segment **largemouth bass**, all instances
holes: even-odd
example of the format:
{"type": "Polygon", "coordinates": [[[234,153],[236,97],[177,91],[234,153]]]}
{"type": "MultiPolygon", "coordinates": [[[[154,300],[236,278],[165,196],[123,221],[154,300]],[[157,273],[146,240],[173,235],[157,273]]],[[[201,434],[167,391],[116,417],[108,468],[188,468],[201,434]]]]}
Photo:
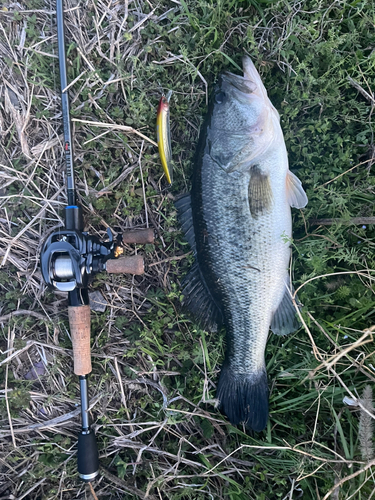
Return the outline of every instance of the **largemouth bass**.
{"type": "Polygon", "coordinates": [[[268,387],[265,363],[265,349],[270,327],[274,333],[284,335],[296,330],[299,325],[291,298],[291,287],[288,270],[291,255],[290,240],[292,233],[291,207],[302,208],[307,204],[307,197],[298,178],[289,170],[287,153],[278,113],[267,96],[267,92],[255,67],[249,57],[243,57],[244,76],[226,73],[221,76],[215,90],[206,126],[202,128],[194,171],[191,195],[186,195],[177,202],[183,229],[195,253],[196,261],[185,281],[184,295],[186,304],[204,327],[224,323],[227,336],[227,350],[216,393],[222,409],[233,425],[244,422],[249,429],[260,431],[266,426],[268,418],[268,387]]]}

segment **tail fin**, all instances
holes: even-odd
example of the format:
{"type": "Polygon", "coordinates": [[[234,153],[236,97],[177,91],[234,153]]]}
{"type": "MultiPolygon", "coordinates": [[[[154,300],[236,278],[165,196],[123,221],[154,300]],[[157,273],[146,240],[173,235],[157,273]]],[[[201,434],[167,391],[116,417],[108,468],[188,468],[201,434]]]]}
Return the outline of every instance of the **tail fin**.
{"type": "Polygon", "coordinates": [[[268,398],[269,394],[267,380],[267,375],[265,369],[257,373],[234,373],[230,368],[229,364],[225,362],[222,368],[217,393],[217,397],[220,402],[220,407],[234,426],[243,421],[249,430],[260,432],[266,427],[268,419],[268,398]]]}

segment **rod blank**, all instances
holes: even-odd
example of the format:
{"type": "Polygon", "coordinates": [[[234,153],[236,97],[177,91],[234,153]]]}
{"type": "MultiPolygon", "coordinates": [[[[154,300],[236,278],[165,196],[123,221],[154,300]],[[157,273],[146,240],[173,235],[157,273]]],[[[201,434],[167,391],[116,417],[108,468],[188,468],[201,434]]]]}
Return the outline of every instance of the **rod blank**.
{"type": "Polygon", "coordinates": [[[70,110],[68,94],[65,90],[67,87],[67,70],[65,44],[64,19],[63,6],[63,0],[56,0],[57,27],[58,53],[60,74],[61,96],[61,101],[63,122],[64,144],[64,151],[66,167],[67,177],[68,205],[74,206],[76,202],[75,185],[74,177],[73,146],[70,117],[70,110]]]}

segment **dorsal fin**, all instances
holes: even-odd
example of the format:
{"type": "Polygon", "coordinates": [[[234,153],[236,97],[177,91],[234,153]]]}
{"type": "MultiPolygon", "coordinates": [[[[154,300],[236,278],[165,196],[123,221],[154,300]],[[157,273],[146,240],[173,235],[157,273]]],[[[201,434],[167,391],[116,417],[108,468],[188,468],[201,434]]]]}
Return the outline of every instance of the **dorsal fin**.
{"type": "Polygon", "coordinates": [[[200,326],[211,331],[215,331],[222,323],[222,315],[212,296],[201,272],[196,256],[196,245],[192,214],[191,199],[191,194],[185,194],[176,201],[175,205],[178,211],[178,216],[185,236],[194,253],[196,260],[189,272],[182,282],[184,299],[183,304],[189,311],[200,326]]]}
{"type": "Polygon", "coordinates": [[[184,233],[186,238],[195,256],[196,250],[196,246],[193,222],[191,202],[191,197],[190,193],[186,193],[180,197],[175,201],[175,206],[178,212],[178,218],[180,222],[182,230],[184,233]]]}
{"type": "Polygon", "coordinates": [[[222,313],[216,304],[212,296],[200,271],[198,262],[196,261],[183,281],[183,291],[184,299],[183,304],[189,311],[200,326],[204,329],[211,331],[216,331],[223,323],[222,313]]]}

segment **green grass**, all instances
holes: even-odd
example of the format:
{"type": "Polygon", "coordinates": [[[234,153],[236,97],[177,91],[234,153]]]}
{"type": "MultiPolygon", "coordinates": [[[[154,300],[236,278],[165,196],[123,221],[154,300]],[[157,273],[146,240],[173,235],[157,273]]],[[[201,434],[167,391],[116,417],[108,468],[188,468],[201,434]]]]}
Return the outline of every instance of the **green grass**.
{"type": "MultiPolygon", "coordinates": [[[[106,313],[92,313],[93,372],[90,378],[90,395],[96,402],[92,410],[105,475],[92,485],[98,498],[142,498],[149,489],[150,498],[174,500],[201,499],[255,500],[322,499],[337,481],[366,468],[359,441],[360,409],[342,403],[348,392],[360,397],[366,385],[375,382],[373,342],[349,350],[330,370],[318,366],[357,341],[363,330],[374,324],[374,224],[348,225],[350,218],[374,216],[375,182],[372,167],[373,143],[372,92],[375,87],[375,8],[373,2],[320,2],[183,0],[179,3],[165,1],[129,3],[128,17],[119,33],[124,16],[124,3],[89,2],[66,15],[69,82],[85,72],[71,88],[71,114],[74,119],[128,125],[155,141],[156,107],[162,91],[173,90],[171,105],[172,146],[175,165],[174,184],[168,189],[155,146],[119,129],[100,136],[106,129],[74,121],[77,180],[88,231],[104,238],[106,222],[114,231],[147,225],[139,163],[142,167],[149,225],[157,229],[157,241],[143,250],[148,268],[143,278],[97,276],[92,287],[101,291],[109,303],[106,313]],[[207,100],[220,72],[237,72],[244,52],[251,56],[280,115],[292,170],[299,175],[310,201],[303,213],[294,209],[293,277],[304,307],[303,316],[311,335],[303,328],[285,339],[270,335],[266,357],[270,388],[270,420],[266,431],[252,436],[229,424],[214,406],[215,389],[225,349],[224,334],[203,332],[182,312],[180,282],[192,263],[192,256],[173,259],[189,252],[178,225],[172,197],[189,189],[198,132],[207,110],[207,100]],[[128,166],[135,169],[107,195],[97,197],[97,192],[112,183],[128,166]],[[314,225],[314,219],[342,219],[332,225],[314,225]],[[150,14],[139,29],[136,24],[150,14]]],[[[36,0],[19,7],[12,3],[0,12],[3,82],[1,86],[0,108],[3,124],[0,197],[1,257],[12,242],[6,266],[0,268],[1,310],[0,363],[16,350],[18,355],[0,365],[0,495],[37,499],[90,498],[76,476],[75,449],[79,420],[76,416],[56,426],[36,431],[27,427],[72,412],[79,402],[79,390],[72,366],[65,297],[43,290],[37,265],[41,239],[60,222],[65,196],[56,194],[63,181],[60,144],[27,159],[22,152],[14,116],[5,104],[6,81],[18,95],[21,116],[30,116],[24,131],[30,149],[61,134],[57,61],[55,39],[47,38],[56,32],[52,3],[36,0]],[[35,381],[24,377],[40,359],[46,362],[45,372],[35,381]],[[8,315],[18,309],[41,313],[39,317],[8,315]],[[12,442],[9,420],[15,429],[24,429],[12,442]],[[13,240],[31,220],[31,224],[19,238],[13,240]],[[56,195],[41,215],[39,209],[56,195]]],[[[375,489],[371,466],[342,485],[330,498],[368,500],[375,489]]]]}

